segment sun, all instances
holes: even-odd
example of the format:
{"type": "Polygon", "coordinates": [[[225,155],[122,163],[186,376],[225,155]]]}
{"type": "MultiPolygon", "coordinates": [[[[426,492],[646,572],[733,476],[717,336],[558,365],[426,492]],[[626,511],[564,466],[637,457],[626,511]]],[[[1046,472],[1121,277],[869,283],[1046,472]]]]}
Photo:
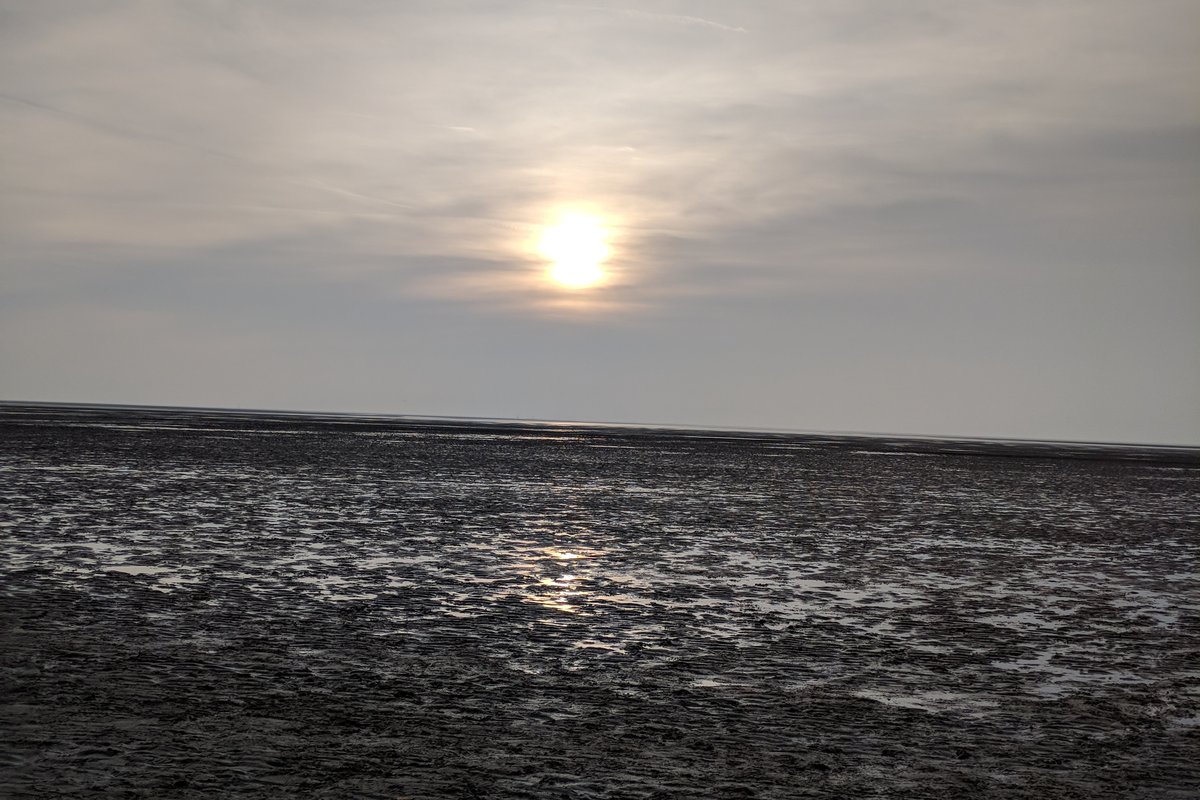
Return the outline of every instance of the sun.
{"type": "Polygon", "coordinates": [[[552,263],[547,273],[550,279],[561,286],[572,289],[582,289],[592,287],[604,281],[607,275],[601,264],[608,258],[610,251],[607,243],[608,233],[598,218],[583,214],[565,214],[543,231],[538,247],[539,252],[552,263]]]}

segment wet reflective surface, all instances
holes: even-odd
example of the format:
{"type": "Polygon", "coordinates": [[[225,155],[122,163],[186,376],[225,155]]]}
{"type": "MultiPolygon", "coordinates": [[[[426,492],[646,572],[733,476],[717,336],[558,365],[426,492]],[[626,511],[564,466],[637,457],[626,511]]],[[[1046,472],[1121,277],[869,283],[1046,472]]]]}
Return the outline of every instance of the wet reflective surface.
{"type": "Polygon", "coordinates": [[[6,757],[0,792],[7,796],[484,797],[1195,797],[1200,775],[1200,470],[1185,454],[1158,461],[987,457],[808,438],[703,436],[544,426],[511,427],[17,409],[1,410],[0,502],[6,757]]]}

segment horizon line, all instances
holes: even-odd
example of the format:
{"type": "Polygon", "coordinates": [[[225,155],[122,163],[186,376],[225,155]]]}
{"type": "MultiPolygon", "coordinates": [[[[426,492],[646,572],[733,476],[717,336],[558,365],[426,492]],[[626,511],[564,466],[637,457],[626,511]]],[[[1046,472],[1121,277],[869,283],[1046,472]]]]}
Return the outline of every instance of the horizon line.
{"type": "Polygon", "coordinates": [[[337,411],[210,406],[191,406],[136,403],[114,403],[26,400],[0,400],[0,407],[13,406],[56,408],[143,410],[152,411],[209,412],[249,415],[277,415],[319,417],[374,418],[385,420],[435,422],[440,421],[509,424],[574,425],[627,429],[760,435],[822,436],[869,439],[905,439],[934,442],[1012,443],[1038,445],[1068,445],[1119,448],[1147,448],[1169,450],[1200,451],[1200,444],[1172,444],[1141,442],[956,435],[872,432],[866,431],[831,431],[785,428],[763,428],[666,423],[551,419],[516,417],[492,417],[385,412],[337,411]]]}

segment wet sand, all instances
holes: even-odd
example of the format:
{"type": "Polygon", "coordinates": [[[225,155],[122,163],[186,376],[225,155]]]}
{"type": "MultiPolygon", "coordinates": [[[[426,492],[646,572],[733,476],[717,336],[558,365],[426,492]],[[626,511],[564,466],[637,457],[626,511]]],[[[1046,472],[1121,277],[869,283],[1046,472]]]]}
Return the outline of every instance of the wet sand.
{"type": "Polygon", "coordinates": [[[0,671],[2,691],[0,795],[8,797],[615,798],[760,797],[1195,798],[1200,791],[1200,465],[1194,452],[813,437],[712,435],[574,427],[8,407],[0,408],[0,671]]]}

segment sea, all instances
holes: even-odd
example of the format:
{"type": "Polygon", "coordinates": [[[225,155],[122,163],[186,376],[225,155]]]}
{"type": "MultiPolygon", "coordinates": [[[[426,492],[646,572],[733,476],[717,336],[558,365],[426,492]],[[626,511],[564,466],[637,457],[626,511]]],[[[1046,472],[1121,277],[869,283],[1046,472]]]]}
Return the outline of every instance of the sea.
{"type": "Polygon", "coordinates": [[[1186,448],[643,428],[595,425],[4,403],[0,411],[0,796],[16,798],[938,798],[1198,798],[1200,794],[1200,451],[1186,448]]]}

